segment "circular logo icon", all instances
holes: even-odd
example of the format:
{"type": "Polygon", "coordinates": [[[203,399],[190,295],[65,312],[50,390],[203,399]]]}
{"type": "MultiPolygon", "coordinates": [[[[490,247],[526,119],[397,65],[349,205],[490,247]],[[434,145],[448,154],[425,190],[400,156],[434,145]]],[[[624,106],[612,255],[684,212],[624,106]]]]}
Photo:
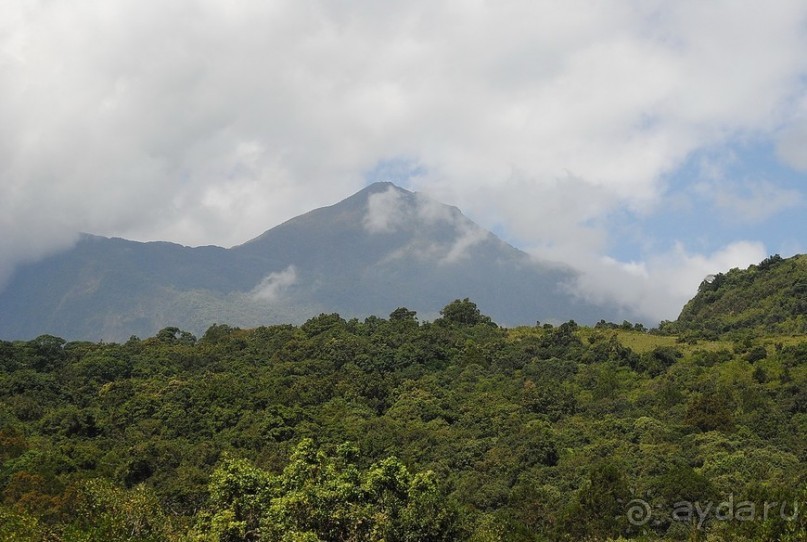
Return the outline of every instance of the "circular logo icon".
{"type": "Polygon", "coordinates": [[[642,526],[648,523],[652,516],[652,509],[648,502],[641,499],[634,499],[627,503],[627,507],[626,514],[629,522],[635,526],[642,526]]]}

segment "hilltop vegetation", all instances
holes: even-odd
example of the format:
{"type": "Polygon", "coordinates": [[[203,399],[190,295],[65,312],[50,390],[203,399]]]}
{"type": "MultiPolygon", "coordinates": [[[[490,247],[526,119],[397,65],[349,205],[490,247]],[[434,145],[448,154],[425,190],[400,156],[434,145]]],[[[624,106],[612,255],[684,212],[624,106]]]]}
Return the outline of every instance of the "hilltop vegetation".
{"type": "Polygon", "coordinates": [[[697,294],[684,308],[678,320],[671,328],[676,331],[699,337],[716,337],[731,333],[735,335],[748,334],[762,335],[767,334],[807,334],[807,255],[800,255],[786,260],[775,254],[758,265],[752,265],[746,270],[735,269],[715,275],[702,283],[697,294]]]}
{"type": "MultiPolygon", "coordinates": [[[[283,541],[588,540],[805,540],[805,515],[792,512],[807,501],[807,340],[800,335],[684,340],[675,335],[651,334],[627,323],[580,328],[574,322],[503,330],[467,299],[450,304],[435,323],[419,323],[415,313],[400,307],[388,317],[346,320],[335,314],[323,314],[302,324],[240,329],[215,324],[200,338],[169,327],[152,337],[115,344],[68,342],[48,335],[27,342],[0,342],[0,540],[121,541],[283,541]],[[752,522],[717,514],[717,504],[754,503],[752,522]],[[686,517],[680,503],[694,503],[686,517]],[[763,517],[763,506],[778,502],[763,517]]],[[[681,321],[690,334],[698,317],[710,323],[721,318],[692,302],[681,321]]],[[[730,272],[717,302],[729,297],[730,272]]]]}

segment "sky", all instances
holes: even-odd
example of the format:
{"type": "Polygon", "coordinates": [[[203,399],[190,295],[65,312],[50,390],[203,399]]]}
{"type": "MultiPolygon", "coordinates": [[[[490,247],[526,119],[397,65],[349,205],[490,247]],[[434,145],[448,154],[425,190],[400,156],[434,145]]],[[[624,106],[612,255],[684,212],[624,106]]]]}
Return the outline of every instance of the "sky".
{"type": "Polygon", "coordinates": [[[0,285],[18,266],[71,246],[80,232],[142,240],[166,240],[189,245],[237,245],[298,214],[339,201],[374,181],[390,181],[456,206],[477,223],[539,259],[566,263],[579,271],[578,293],[594,300],[618,300],[652,320],[673,319],[707,274],[750,265],[776,252],[784,256],[807,252],[807,4],[802,0],[497,0],[417,0],[373,2],[364,0],[114,0],[4,0],[0,5],[0,285]]]}

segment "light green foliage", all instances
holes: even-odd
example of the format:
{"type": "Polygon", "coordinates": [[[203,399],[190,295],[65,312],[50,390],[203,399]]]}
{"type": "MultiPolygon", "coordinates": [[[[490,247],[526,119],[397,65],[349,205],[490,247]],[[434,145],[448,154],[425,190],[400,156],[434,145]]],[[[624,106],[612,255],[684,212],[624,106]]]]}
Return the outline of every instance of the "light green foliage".
{"type": "Polygon", "coordinates": [[[685,306],[678,321],[672,328],[699,337],[715,337],[728,333],[741,333],[748,330],[758,335],[771,332],[784,333],[807,333],[807,254],[787,259],[775,255],[756,265],[752,265],[746,270],[733,269],[726,273],[717,274],[713,280],[702,284],[697,295],[685,306]]]}
{"type": "Polygon", "coordinates": [[[129,490],[122,489],[103,479],[86,481],[78,490],[75,497],[75,520],[66,530],[64,537],[66,541],[145,542],[157,542],[165,540],[173,535],[170,520],[165,515],[153,491],[149,488],[141,485],[129,490]]]}
{"type": "Polygon", "coordinates": [[[0,507],[0,542],[37,542],[43,539],[45,534],[37,518],[23,512],[18,512],[6,507],[0,507]]]}
{"type": "Polygon", "coordinates": [[[335,457],[316,449],[312,440],[304,439],[296,447],[288,464],[280,475],[273,476],[244,460],[226,459],[211,477],[209,513],[203,517],[196,531],[208,534],[208,539],[222,542],[240,540],[271,541],[305,541],[309,540],[406,542],[452,540],[456,538],[456,514],[448,504],[431,472],[413,474],[396,458],[387,458],[371,465],[367,470],[361,470],[350,460],[358,451],[350,446],[340,446],[335,457]]]}

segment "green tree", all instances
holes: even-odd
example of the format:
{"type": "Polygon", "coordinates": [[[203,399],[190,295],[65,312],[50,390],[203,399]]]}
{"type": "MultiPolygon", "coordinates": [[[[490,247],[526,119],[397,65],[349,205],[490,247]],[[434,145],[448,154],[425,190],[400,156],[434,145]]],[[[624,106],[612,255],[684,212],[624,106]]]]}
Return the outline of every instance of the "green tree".
{"type": "Polygon", "coordinates": [[[685,419],[688,424],[696,427],[702,431],[725,430],[730,430],[733,426],[733,414],[731,406],[727,398],[715,393],[705,393],[696,395],[692,398],[687,406],[686,415],[685,419]]]}
{"type": "Polygon", "coordinates": [[[595,540],[602,540],[606,538],[619,536],[629,525],[625,517],[625,503],[630,494],[624,467],[612,461],[602,460],[595,463],[590,467],[588,479],[578,491],[575,500],[563,516],[563,534],[565,539],[578,540],[593,536],[595,540]]]}
{"type": "Polygon", "coordinates": [[[363,541],[410,542],[452,540],[457,538],[457,515],[439,488],[434,475],[429,472],[413,474],[396,458],[388,458],[375,463],[364,472],[353,462],[358,450],[348,445],[340,446],[334,456],[317,449],[312,440],[304,439],[296,447],[288,464],[280,475],[274,476],[253,466],[245,460],[226,459],[212,476],[210,488],[211,512],[203,518],[198,532],[210,532],[210,539],[223,542],[240,541],[363,541]]]}
{"type": "Polygon", "coordinates": [[[153,490],[142,485],[126,490],[117,487],[107,480],[100,479],[86,482],[78,491],[75,502],[76,520],[66,528],[65,540],[82,540],[112,542],[162,542],[174,535],[170,519],[165,514],[153,490]]]}
{"type": "Polygon", "coordinates": [[[475,303],[469,300],[469,297],[462,300],[456,300],[450,303],[440,311],[442,322],[464,326],[472,326],[481,324],[495,326],[490,317],[483,315],[475,303]]]}

